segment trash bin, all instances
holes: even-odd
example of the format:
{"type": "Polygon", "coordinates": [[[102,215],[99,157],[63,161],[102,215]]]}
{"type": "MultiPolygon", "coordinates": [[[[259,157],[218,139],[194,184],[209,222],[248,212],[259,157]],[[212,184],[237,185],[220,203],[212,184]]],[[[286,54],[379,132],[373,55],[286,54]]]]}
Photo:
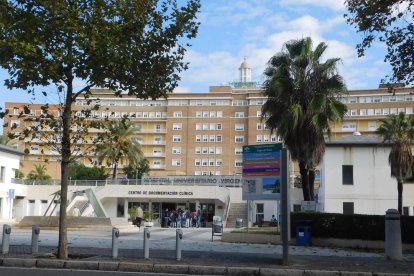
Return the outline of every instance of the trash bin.
{"type": "Polygon", "coordinates": [[[240,228],[243,227],[243,219],[241,218],[236,218],[236,228],[240,228]]]}
{"type": "Polygon", "coordinates": [[[297,221],[296,228],[296,246],[310,246],[311,244],[311,227],[310,225],[311,221],[297,221]]]}

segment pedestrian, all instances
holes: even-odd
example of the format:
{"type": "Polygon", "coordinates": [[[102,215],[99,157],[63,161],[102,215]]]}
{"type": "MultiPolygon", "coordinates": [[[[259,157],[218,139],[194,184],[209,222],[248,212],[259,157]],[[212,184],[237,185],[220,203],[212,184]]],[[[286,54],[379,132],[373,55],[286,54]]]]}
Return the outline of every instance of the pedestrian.
{"type": "Polygon", "coordinates": [[[188,208],[186,208],[184,214],[185,222],[185,226],[186,228],[190,228],[190,224],[191,216],[190,212],[188,208]]]}
{"type": "Polygon", "coordinates": [[[139,227],[140,228],[143,216],[143,210],[140,205],[139,205],[137,209],[136,210],[137,214],[136,215],[136,223],[137,227],[139,227]]]}
{"type": "Polygon", "coordinates": [[[201,225],[201,213],[200,206],[198,206],[196,218],[196,226],[198,229],[201,225]]]}
{"type": "Polygon", "coordinates": [[[177,228],[181,228],[182,226],[183,217],[183,213],[180,207],[177,212],[177,228]]]}
{"type": "Polygon", "coordinates": [[[167,207],[162,213],[163,220],[162,223],[162,227],[167,228],[169,227],[169,211],[167,207]]]}

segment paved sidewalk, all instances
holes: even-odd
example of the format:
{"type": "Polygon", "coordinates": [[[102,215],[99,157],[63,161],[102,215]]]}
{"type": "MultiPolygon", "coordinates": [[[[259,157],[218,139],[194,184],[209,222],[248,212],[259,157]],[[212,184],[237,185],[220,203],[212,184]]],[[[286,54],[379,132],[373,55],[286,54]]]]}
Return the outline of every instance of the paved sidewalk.
{"type": "MultiPolygon", "coordinates": [[[[99,231],[70,231],[68,235],[69,243],[69,252],[71,259],[94,262],[104,262],[133,263],[145,266],[152,265],[177,265],[223,267],[234,267],[247,270],[251,268],[259,268],[299,270],[301,271],[310,270],[363,272],[378,273],[414,273],[414,254],[406,252],[403,261],[392,261],[386,260],[383,252],[354,250],[335,248],[301,247],[290,246],[290,263],[288,267],[281,266],[281,253],[283,248],[279,245],[237,244],[221,243],[219,236],[211,243],[211,229],[184,229],[184,241],[181,261],[175,261],[175,229],[165,229],[155,228],[151,230],[150,251],[150,260],[143,260],[142,230],[132,229],[121,231],[119,257],[116,261],[111,258],[111,233],[99,231]]],[[[2,257],[9,258],[32,259],[30,241],[31,231],[14,229],[12,233],[12,240],[9,254],[2,257]]],[[[39,252],[44,253],[56,252],[57,231],[41,231],[39,252]]],[[[251,275],[243,273],[239,275],[251,275]]]]}

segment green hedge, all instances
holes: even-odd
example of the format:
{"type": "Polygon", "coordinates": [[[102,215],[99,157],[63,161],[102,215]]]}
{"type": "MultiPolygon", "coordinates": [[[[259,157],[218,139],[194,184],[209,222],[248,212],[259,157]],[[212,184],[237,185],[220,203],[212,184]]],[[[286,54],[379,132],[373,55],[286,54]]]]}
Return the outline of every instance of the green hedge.
{"type": "MultiPolygon", "coordinates": [[[[378,215],[349,215],[326,213],[300,212],[291,213],[291,236],[295,238],[296,232],[296,226],[299,222],[311,225],[311,233],[312,237],[351,239],[374,240],[385,240],[385,217],[378,215]]],[[[406,216],[402,216],[401,219],[402,239],[403,243],[414,243],[414,217],[406,216]]]]}

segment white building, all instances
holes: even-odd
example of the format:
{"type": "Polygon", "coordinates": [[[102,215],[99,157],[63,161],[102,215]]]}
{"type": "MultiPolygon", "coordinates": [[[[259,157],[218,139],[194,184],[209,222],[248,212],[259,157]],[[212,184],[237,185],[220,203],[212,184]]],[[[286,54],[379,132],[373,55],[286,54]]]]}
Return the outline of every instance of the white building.
{"type": "MultiPolygon", "coordinates": [[[[381,139],[373,136],[350,135],[326,143],[326,152],[321,167],[321,184],[318,195],[318,199],[323,211],[331,213],[358,214],[371,214],[384,215],[387,209],[397,209],[398,194],[397,193],[397,180],[390,177],[390,168],[388,162],[388,158],[391,148],[390,144],[384,144],[381,139]]],[[[403,198],[404,214],[413,215],[414,197],[414,188],[412,184],[404,184],[403,198]]]]}
{"type": "Polygon", "coordinates": [[[16,211],[19,212],[14,208],[17,199],[27,196],[27,187],[24,185],[16,184],[12,183],[12,180],[15,176],[15,170],[19,169],[20,163],[20,157],[24,153],[13,148],[4,145],[0,145],[0,220],[11,220],[15,218],[16,211]]]}

